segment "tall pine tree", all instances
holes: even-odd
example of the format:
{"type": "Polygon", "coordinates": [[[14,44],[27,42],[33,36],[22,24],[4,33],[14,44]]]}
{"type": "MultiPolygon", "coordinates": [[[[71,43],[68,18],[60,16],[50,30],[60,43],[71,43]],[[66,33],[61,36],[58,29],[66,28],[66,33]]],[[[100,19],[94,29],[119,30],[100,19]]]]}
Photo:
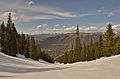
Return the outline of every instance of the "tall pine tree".
{"type": "Polygon", "coordinates": [[[109,24],[107,25],[107,29],[105,33],[105,42],[104,46],[105,46],[104,52],[104,56],[111,56],[112,55],[114,51],[113,52],[114,48],[114,44],[115,46],[114,42],[114,38],[115,34],[113,31],[112,26],[113,25],[109,24]]]}
{"type": "Polygon", "coordinates": [[[77,24],[77,29],[75,42],[75,45],[74,52],[75,50],[74,55],[74,61],[77,61],[75,62],[80,61],[80,57],[82,56],[80,56],[82,48],[81,46],[79,33],[79,28],[77,24]]]}
{"type": "Polygon", "coordinates": [[[4,22],[2,22],[0,29],[0,39],[1,51],[4,52],[6,51],[5,46],[6,33],[6,28],[4,22]]]}

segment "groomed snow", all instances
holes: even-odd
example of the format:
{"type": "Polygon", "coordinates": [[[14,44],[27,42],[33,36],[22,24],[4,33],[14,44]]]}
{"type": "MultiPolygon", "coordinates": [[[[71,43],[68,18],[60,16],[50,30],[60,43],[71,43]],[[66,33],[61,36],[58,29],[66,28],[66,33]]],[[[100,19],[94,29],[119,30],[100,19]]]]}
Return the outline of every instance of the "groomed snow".
{"type": "Polygon", "coordinates": [[[120,55],[107,58],[103,58],[96,60],[88,62],[78,62],[78,63],[63,65],[65,64],[52,64],[45,62],[41,60],[39,62],[28,59],[25,59],[8,56],[2,53],[0,53],[0,79],[120,79],[120,55]]]}

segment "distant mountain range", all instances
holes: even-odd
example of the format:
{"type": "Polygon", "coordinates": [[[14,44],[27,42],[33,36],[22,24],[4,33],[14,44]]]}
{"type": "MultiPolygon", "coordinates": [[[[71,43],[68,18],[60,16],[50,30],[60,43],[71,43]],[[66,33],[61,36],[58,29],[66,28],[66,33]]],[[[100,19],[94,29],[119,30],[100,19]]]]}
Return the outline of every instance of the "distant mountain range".
{"type": "Polygon", "coordinates": [[[58,34],[36,34],[38,35],[33,35],[31,36],[35,37],[36,40],[38,40],[42,41],[49,37],[53,37],[57,35],[60,35],[58,34]]]}
{"type": "MultiPolygon", "coordinates": [[[[38,40],[40,40],[42,50],[44,50],[52,56],[57,56],[62,54],[66,51],[70,50],[73,43],[74,46],[75,37],[76,39],[76,34],[74,33],[67,33],[65,34],[46,34],[34,35],[34,37],[38,40]]],[[[92,38],[94,42],[97,42],[99,39],[100,34],[103,34],[99,32],[100,33],[96,32],[98,33],[80,33],[80,38],[82,46],[84,42],[87,44],[89,44],[91,40],[92,38]]]]}

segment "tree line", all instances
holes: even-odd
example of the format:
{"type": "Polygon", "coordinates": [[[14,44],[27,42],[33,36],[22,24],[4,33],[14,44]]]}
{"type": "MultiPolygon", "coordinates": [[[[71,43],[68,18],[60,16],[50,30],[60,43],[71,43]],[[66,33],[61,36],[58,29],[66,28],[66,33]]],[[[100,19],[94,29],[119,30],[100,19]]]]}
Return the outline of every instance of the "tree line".
{"type": "Polygon", "coordinates": [[[79,32],[79,28],[77,24],[77,29],[75,42],[76,43],[72,44],[72,48],[68,51],[67,51],[62,55],[58,56],[54,58],[49,55],[49,54],[44,51],[42,51],[40,46],[40,42],[33,37],[25,34],[24,33],[20,34],[17,31],[14,23],[12,22],[11,18],[11,13],[9,13],[7,24],[6,25],[3,21],[0,27],[0,38],[1,52],[2,52],[8,55],[12,56],[16,56],[16,54],[21,54],[25,56],[27,58],[31,58],[31,59],[39,61],[39,59],[43,59],[44,60],[52,63],[56,62],[68,64],[66,63],[72,63],[82,61],[89,61],[101,58],[102,57],[107,57],[120,54],[120,36],[119,36],[115,34],[111,24],[108,24],[106,28],[106,32],[105,33],[100,35],[99,37],[99,41],[98,42],[94,42],[94,41],[91,37],[90,42],[90,44],[87,44],[85,41],[83,45],[81,45],[80,37],[79,32]]]}
{"type": "Polygon", "coordinates": [[[110,25],[109,23],[106,28],[106,32],[105,33],[100,35],[99,37],[99,41],[98,42],[94,42],[93,39],[90,39],[90,43],[88,46],[88,44],[84,42],[84,43],[83,47],[80,42],[79,31],[78,25],[77,28],[76,37],[75,44],[72,44],[72,49],[71,47],[70,51],[66,51],[65,54],[62,55],[55,58],[54,59],[55,62],[64,63],[64,64],[77,62],[80,61],[89,61],[98,59],[102,57],[107,57],[120,54],[120,36],[116,35],[113,30],[112,27],[111,23],[110,25]]]}
{"type": "Polygon", "coordinates": [[[5,24],[3,21],[0,27],[0,38],[1,52],[2,52],[8,55],[12,56],[16,56],[16,54],[21,54],[25,56],[27,58],[31,58],[31,59],[39,61],[39,59],[43,59],[44,60],[52,63],[53,62],[53,58],[44,51],[41,50],[40,46],[40,42],[36,40],[35,39],[34,37],[27,35],[23,34],[25,33],[19,34],[18,33],[16,29],[15,24],[12,22],[11,17],[11,13],[9,13],[7,24],[5,26],[5,24]]]}

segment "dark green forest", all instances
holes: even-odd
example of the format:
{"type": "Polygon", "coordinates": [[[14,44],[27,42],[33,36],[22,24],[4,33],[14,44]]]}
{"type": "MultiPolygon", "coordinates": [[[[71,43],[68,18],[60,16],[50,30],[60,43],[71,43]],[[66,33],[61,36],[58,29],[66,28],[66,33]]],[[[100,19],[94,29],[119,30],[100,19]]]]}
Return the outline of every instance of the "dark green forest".
{"type": "Polygon", "coordinates": [[[106,31],[105,33],[100,35],[99,37],[99,41],[94,43],[92,38],[91,40],[90,38],[90,43],[89,45],[84,42],[84,46],[81,46],[80,40],[79,29],[77,25],[76,39],[74,44],[72,44],[72,47],[70,51],[66,51],[65,54],[62,55],[55,58],[54,61],[61,63],[67,64],[68,63],[72,63],[80,61],[90,61],[98,59],[102,57],[107,57],[116,55],[120,54],[120,37],[115,34],[112,28],[112,25],[110,24],[109,23],[106,27],[106,31]]]}
{"type": "Polygon", "coordinates": [[[1,52],[2,52],[8,55],[16,57],[16,53],[17,55],[18,53],[23,55],[27,58],[31,58],[31,59],[39,61],[39,59],[42,59],[49,62],[53,63],[53,58],[48,55],[48,54],[43,51],[41,51],[40,45],[39,41],[35,40],[35,38],[33,37],[28,36],[30,35],[25,35],[24,33],[20,34],[19,35],[16,29],[15,24],[12,22],[11,17],[12,19],[11,14],[12,13],[9,13],[8,20],[6,26],[4,22],[2,22],[0,29],[0,38],[1,52]]]}
{"type": "Polygon", "coordinates": [[[41,51],[40,42],[33,37],[29,35],[23,34],[25,33],[19,34],[17,31],[14,23],[12,22],[11,18],[11,13],[9,13],[8,18],[7,24],[6,25],[3,21],[0,27],[0,38],[1,52],[2,52],[8,55],[16,57],[16,54],[21,54],[25,56],[27,58],[31,58],[31,59],[39,61],[39,59],[42,59],[48,62],[54,63],[55,62],[67,64],[68,63],[72,63],[82,61],[90,61],[98,59],[102,57],[107,57],[120,54],[120,37],[115,34],[111,24],[109,24],[106,26],[106,30],[103,35],[102,33],[99,37],[99,41],[98,42],[94,42],[93,39],[90,39],[90,44],[87,44],[85,41],[83,46],[82,47],[80,40],[79,26],[77,24],[76,38],[74,43],[72,44],[71,49],[68,50],[70,51],[65,51],[65,53],[64,54],[53,58],[49,54],[42,50],[41,51]]]}

